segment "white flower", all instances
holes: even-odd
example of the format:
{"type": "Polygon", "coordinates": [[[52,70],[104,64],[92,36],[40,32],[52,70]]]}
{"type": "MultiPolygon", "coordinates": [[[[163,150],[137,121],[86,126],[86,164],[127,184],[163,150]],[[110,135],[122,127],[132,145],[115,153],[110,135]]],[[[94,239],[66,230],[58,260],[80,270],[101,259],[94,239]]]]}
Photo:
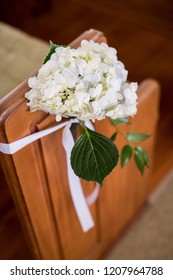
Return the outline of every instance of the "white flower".
{"type": "Polygon", "coordinates": [[[90,98],[100,97],[99,96],[101,95],[102,91],[102,84],[98,84],[95,88],[90,88],[89,90],[89,94],[90,98]]]}
{"type": "Polygon", "coordinates": [[[127,71],[124,67],[123,63],[117,59],[117,53],[115,49],[110,47],[105,43],[96,43],[92,41],[83,40],[80,47],[76,49],[68,47],[57,47],[51,58],[39,70],[37,77],[33,77],[28,80],[29,87],[32,88],[25,95],[29,101],[28,105],[31,111],[40,110],[56,115],[56,121],[60,121],[62,116],[69,117],[75,117],[82,121],[92,120],[94,121],[103,119],[107,116],[113,118],[130,116],[135,114],[137,110],[137,97],[136,93],[137,89],[137,83],[127,83],[127,71]]]}

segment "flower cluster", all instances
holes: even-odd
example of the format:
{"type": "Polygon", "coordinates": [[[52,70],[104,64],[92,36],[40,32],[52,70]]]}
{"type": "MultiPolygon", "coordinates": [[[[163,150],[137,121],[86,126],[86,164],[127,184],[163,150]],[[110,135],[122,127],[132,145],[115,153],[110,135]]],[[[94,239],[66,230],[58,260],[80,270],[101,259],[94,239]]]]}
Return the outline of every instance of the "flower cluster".
{"type": "Polygon", "coordinates": [[[62,117],[75,117],[83,121],[90,120],[94,121],[103,119],[107,116],[113,119],[120,117],[132,116],[136,113],[137,97],[136,93],[137,87],[137,83],[127,83],[127,72],[122,63],[117,59],[116,50],[110,47],[105,43],[98,44],[93,41],[82,40],[80,48],[75,49],[68,47],[57,47],[55,51],[50,58],[39,70],[38,75],[33,77],[28,80],[29,87],[31,88],[25,95],[29,102],[27,103],[31,111],[42,110],[48,113],[56,115],[56,120],[60,121],[62,117]]]}

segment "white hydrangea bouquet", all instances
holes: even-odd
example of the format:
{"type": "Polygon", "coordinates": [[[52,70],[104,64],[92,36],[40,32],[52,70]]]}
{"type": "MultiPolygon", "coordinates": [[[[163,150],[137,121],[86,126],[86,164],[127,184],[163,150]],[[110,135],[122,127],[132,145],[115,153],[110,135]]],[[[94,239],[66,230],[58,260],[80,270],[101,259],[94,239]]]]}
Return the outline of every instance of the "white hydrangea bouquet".
{"type": "MultiPolygon", "coordinates": [[[[137,109],[137,83],[127,83],[127,70],[125,70],[123,63],[118,60],[116,50],[105,43],[98,43],[91,41],[83,40],[80,47],[76,49],[66,46],[59,46],[50,42],[50,51],[38,72],[37,76],[29,78],[28,82],[30,89],[25,95],[29,101],[27,104],[32,112],[36,110],[42,110],[55,116],[57,123],[63,118],[76,118],[82,127],[82,133],[76,141],[71,153],[71,166],[75,174],[81,178],[90,181],[95,181],[102,185],[104,179],[112,170],[117,164],[119,156],[119,152],[114,142],[116,135],[119,131],[117,125],[125,123],[129,123],[127,117],[136,115],[137,109]],[[116,130],[113,136],[109,138],[88,128],[87,123],[89,121],[93,123],[97,120],[99,121],[107,117],[110,118],[112,124],[115,126],[116,130]]],[[[139,142],[147,139],[150,135],[135,132],[131,132],[124,136],[128,142],[122,149],[120,153],[121,163],[122,166],[126,165],[134,153],[134,158],[136,165],[142,174],[149,161],[147,153],[141,146],[131,145],[131,142],[139,142]]],[[[76,128],[76,123],[72,127],[73,135],[76,138],[74,131],[76,128]]]]}

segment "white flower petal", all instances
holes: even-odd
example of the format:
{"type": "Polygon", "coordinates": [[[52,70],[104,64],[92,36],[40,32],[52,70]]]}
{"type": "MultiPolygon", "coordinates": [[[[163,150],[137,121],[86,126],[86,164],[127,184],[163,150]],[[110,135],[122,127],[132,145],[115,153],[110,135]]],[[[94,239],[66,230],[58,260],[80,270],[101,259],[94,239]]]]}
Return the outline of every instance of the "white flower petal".
{"type": "Polygon", "coordinates": [[[58,47],[52,55],[50,60],[45,63],[40,69],[37,77],[33,77],[28,80],[29,87],[31,88],[25,95],[29,102],[27,103],[31,110],[42,110],[51,114],[55,114],[57,122],[61,120],[62,116],[70,117],[74,116],[81,120],[90,120],[94,121],[103,119],[107,116],[113,118],[134,115],[137,110],[137,83],[127,83],[127,76],[128,73],[122,62],[117,59],[116,49],[110,47],[105,43],[98,44],[93,41],[82,40],[80,48],[74,49],[67,47],[58,47]]]}

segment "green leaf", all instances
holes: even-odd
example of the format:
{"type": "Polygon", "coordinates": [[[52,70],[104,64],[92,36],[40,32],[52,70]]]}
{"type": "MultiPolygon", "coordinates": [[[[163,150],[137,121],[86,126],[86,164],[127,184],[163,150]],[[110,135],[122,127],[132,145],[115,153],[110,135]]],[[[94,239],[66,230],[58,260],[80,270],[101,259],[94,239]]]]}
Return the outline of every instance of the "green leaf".
{"type": "MultiPolygon", "coordinates": [[[[61,46],[62,45],[57,45],[52,42],[52,41],[48,41],[50,42],[50,50],[43,63],[44,64],[48,61],[50,60],[52,54],[55,53],[56,48],[61,46]]],[[[68,46],[64,46],[62,47],[66,47],[68,46]]]]}
{"type": "Polygon", "coordinates": [[[131,133],[127,133],[126,138],[128,141],[133,142],[140,142],[145,140],[150,137],[150,135],[136,132],[129,132],[131,133]]]}
{"type": "Polygon", "coordinates": [[[135,163],[138,169],[141,173],[142,174],[143,174],[145,166],[144,160],[143,159],[143,155],[142,157],[141,153],[136,150],[135,149],[134,157],[135,163]]]}
{"type": "Polygon", "coordinates": [[[128,163],[132,156],[132,147],[130,145],[126,145],[122,148],[121,155],[121,166],[123,167],[128,163]]]}
{"type": "Polygon", "coordinates": [[[82,134],[75,144],[72,150],[71,155],[71,165],[76,175],[86,180],[91,181],[95,181],[102,185],[104,179],[112,170],[117,164],[118,160],[118,152],[117,148],[113,142],[108,138],[101,134],[91,130],[85,126],[82,134]]]}
{"type": "Polygon", "coordinates": [[[55,49],[59,46],[55,44],[51,41],[49,41],[50,43],[50,50],[45,59],[43,63],[44,64],[48,61],[50,60],[51,56],[55,51],[55,49]]]}
{"type": "Polygon", "coordinates": [[[130,124],[129,120],[126,118],[115,118],[117,119],[111,120],[112,124],[116,125],[123,124],[130,124]]]}
{"type": "Polygon", "coordinates": [[[149,158],[147,153],[141,146],[137,146],[136,148],[135,146],[135,151],[136,151],[141,154],[142,157],[144,162],[145,166],[149,167],[149,158]]]}
{"type": "Polygon", "coordinates": [[[116,138],[117,134],[117,132],[114,132],[110,138],[112,142],[114,142],[116,138]]]}

